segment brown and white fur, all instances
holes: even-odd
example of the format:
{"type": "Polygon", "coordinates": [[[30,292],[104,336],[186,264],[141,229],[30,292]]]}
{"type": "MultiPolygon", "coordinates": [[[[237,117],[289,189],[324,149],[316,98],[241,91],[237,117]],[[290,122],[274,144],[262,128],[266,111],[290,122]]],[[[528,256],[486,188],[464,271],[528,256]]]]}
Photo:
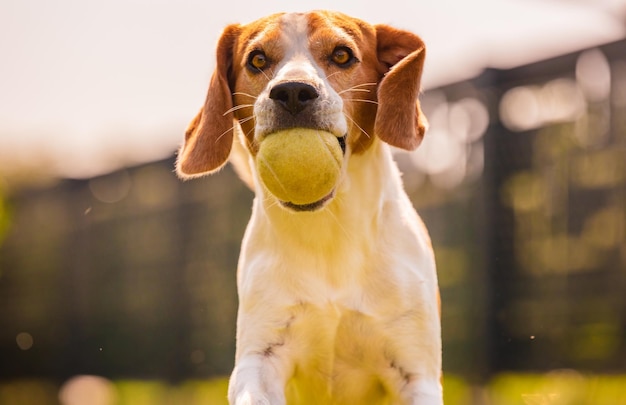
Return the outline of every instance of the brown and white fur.
{"type": "Polygon", "coordinates": [[[390,145],[410,151],[418,146],[427,126],[417,99],[426,49],[420,37],[385,25],[372,25],[336,12],[318,11],[309,13],[276,14],[245,25],[229,25],[217,44],[217,63],[203,108],[189,126],[176,166],[180,177],[187,178],[215,172],[230,158],[239,174],[255,190],[252,215],[244,237],[238,268],[239,303],[235,367],[229,383],[229,400],[232,405],[335,404],[389,404],[442,405],[439,297],[434,257],[428,233],[405,193],[398,168],[392,158],[390,145]],[[342,174],[327,198],[303,207],[279,200],[266,190],[255,171],[255,157],[264,138],[275,131],[295,127],[318,128],[335,134],[344,149],[342,174]]]}

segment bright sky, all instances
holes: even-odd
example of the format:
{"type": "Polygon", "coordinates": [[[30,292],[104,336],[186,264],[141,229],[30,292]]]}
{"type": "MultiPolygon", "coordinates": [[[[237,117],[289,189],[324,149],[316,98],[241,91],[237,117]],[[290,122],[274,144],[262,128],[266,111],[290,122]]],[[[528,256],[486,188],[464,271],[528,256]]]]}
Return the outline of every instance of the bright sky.
{"type": "Polygon", "coordinates": [[[290,1],[283,0],[220,2],[208,0],[0,0],[0,175],[24,168],[44,168],[53,174],[72,177],[86,177],[124,165],[165,157],[173,153],[181,141],[185,127],[202,104],[214,61],[214,46],[221,30],[228,23],[249,21],[276,11],[302,11],[321,8],[336,9],[374,23],[386,23],[413,31],[425,40],[428,50],[424,86],[430,88],[475,76],[485,67],[511,67],[622,38],[626,33],[618,16],[626,17],[624,0],[387,0],[380,2],[349,0],[290,1]]]}

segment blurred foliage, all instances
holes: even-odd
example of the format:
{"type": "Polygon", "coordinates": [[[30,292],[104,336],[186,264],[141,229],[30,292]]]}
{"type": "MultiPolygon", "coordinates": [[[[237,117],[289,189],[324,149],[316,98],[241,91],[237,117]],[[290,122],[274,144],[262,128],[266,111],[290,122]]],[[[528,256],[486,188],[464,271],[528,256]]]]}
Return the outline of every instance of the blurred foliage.
{"type": "Polygon", "coordinates": [[[58,387],[54,382],[40,379],[22,379],[20,380],[0,382],[0,405],[46,405],[59,404],[58,395],[58,387]]]}
{"type": "Polygon", "coordinates": [[[2,187],[0,187],[0,245],[2,245],[3,241],[7,234],[9,229],[11,214],[11,210],[9,204],[4,196],[2,187]]]}
{"type": "Polygon", "coordinates": [[[250,213],[251,194],[230,170],[209,178],[186,183],[178,180],[172,172],[173,160],[168,160],[88,180],[60,182],[52,188],[29,190],[11,197],[15,210],[12,221],[11,233],[0,250],[0,378],[36,374],[65,376],[80,373],[178,379],[227,373],[232,367],[236,305],[235,276],[238,252],[244,228],[250,213]]]}
{"type": "Polygon", "coordinates": [[[492,170],[497,223],[501,226],[493,240],[499,261],[493,282],[499,287],[495,296],[496,346],[504,349],[496,360],[498,369],[529,370],[569,367],[588,370],[622,371],[626,365],[626,299],[623,292],[626,285],[626,104],[626,64],[623,51],[626,43],[622,41],[602,48],[565,56],[551,61],[511,70],[501,77],[499,110],[501,127],[496,131],[500,140],[494,144],[492,170]]]}

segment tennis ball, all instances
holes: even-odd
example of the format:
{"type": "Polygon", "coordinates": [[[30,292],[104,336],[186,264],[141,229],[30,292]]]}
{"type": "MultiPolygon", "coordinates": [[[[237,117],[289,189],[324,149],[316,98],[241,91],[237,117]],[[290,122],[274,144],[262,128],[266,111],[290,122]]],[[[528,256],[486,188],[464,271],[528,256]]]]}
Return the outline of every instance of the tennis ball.
{"type": "Polygon", "coordinates": [[[270,134],[262,141],[256,158],[256,165],[260,178],[267,189],[279,200],[297,205],[304,205],[318,202],[331,193],[340,175],[343,152],[336,136],[328,132],[314,129],[297,128],[284,130],[270,134]]]}

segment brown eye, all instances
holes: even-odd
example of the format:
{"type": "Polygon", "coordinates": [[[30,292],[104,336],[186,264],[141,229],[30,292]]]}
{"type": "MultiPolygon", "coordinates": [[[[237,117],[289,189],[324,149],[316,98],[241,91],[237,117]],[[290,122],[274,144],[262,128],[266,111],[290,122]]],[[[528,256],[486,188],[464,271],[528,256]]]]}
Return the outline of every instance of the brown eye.
{"type": "Polygon", "coordinates": [[[253,51],[249,56],[248,61],[248,65],[251,70],[255,71],[259,71],[264,69],[268,63],[266,55],[261,51],[253,51]]]}
{"type": "Polygon", "coordinates": [[[346,47],[336,47],[331,56],[332,62],[340,66],[345,67],[349,66],[355,59],[350,49],[346,47]]]}

